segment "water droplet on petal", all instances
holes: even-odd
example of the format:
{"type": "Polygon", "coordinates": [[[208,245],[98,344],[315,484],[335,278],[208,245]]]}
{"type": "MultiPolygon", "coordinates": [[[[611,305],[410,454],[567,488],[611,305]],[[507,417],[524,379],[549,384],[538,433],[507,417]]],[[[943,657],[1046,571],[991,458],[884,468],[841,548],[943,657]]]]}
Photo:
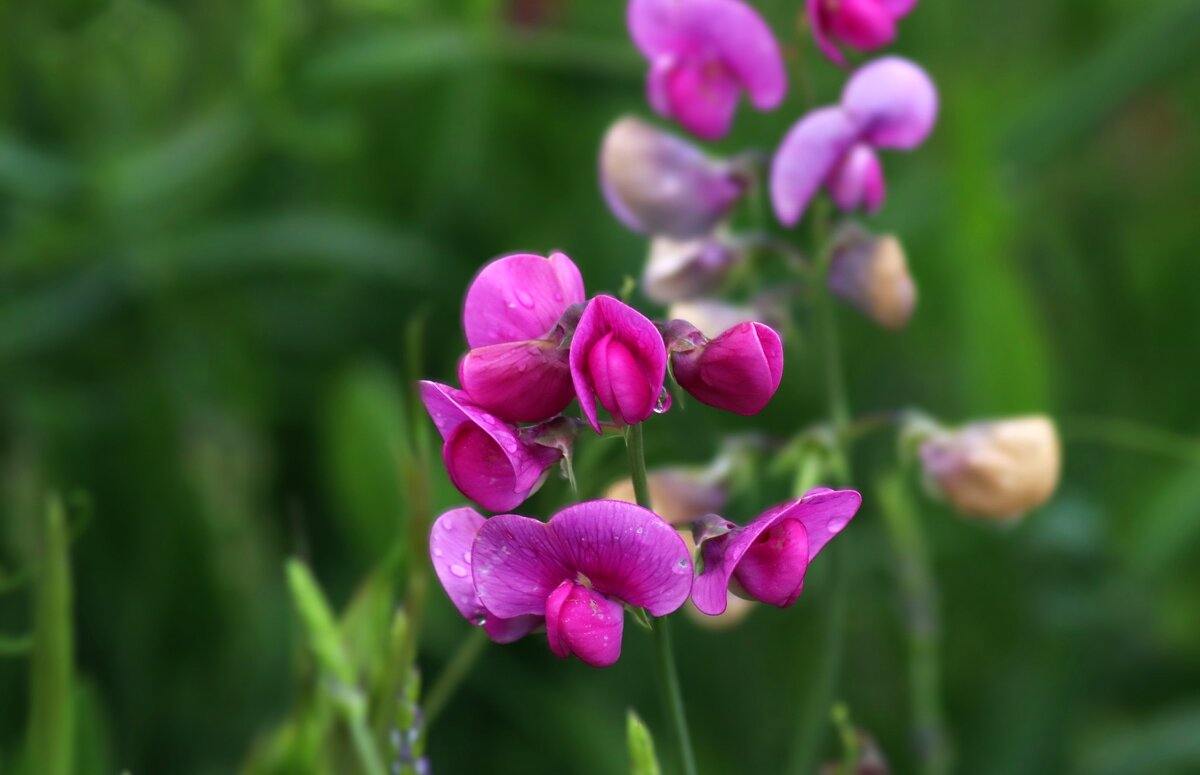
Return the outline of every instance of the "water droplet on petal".
{"type": "Polygon", "coordinates": [[[672,403],[672,399],[670,394],[665,387],[661,391],[653,409],[656,414],[662,414],[669,410],[672,403]]]}
{"type": "Polygon", "coordinates": [[[443,555],[443,550],[439,548],[435,548],[433,553],[435,557],[442,557],[443,555]]]}
{"type": "Polygon", "coordinates": [[[518,302],[523,306],[531,309],[534,305],[534,301],[530,294],[523,290],[518,290],[516,294],[518,302]]]}
{"type": "Polygon", "coordinates": [[[450,566],[450,570],[452,574],[458,577],[463,578],[468,575],[467,569],[461,565],[455,563],[450,566]]]}
{"type": "Polygon", "coordinates": [[[444,530],[449,531],[453,529],[453,525],[452,518],[447,517],[443,517],[440,521],[442,526],[444,530]]]}
{"type": "Polygon", "coordinates": [[[469,564],[472,562],[472,554],[469,550],[464,553],[463,557],[465,562],[469,564]]]}

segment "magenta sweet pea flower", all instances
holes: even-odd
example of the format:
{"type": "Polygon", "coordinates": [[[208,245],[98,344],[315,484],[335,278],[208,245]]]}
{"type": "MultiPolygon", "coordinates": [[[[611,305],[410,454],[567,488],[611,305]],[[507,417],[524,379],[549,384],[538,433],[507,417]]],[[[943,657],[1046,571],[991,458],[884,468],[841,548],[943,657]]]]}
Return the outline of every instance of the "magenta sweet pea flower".
{"type": "Polygon", "coordinates": [[[759,322],[743,322],[727,330],[714,339],[708,340],[696,329],[683,321],[674,321],[668,331],[667,337],[672,340],[671,357],[672,373],[680,386],[698,400],[710,406],[744,415],[755,415],[764,408],[780,385],[783,369],[783,350],[780,337],[773,329],[759,322]]]}
{"type": "Polygon", "coordinates": [[[872,51],[888,45],[895,39],[898,20],[909,13],[916,5],[917,0],[807,0],[806,7],[815,40],[822,51],[835,64],[846,65],[845,57],[836,45],[837,40],[860,52],[872,51]]]}
{"type": "Polygon", "coordinates": [[[471,551],[474,588],[488,613],[510,620],[522,617],[544,617],[550,649],[561,658],[574,654],[587,664],[599,667],[612,665],[620,655],[623,626],[623,604],[647,609],[653,616],[663,616],[676,610],[686,601],[692,582],[692,563],[685,543],[672,527],[651,511],[625,502],[601,500],[582,503],[564,509],[546,523],[516,515],[501,515],[487,520],[480,529],[471,551]]]}
{"type": "Polygon", "coordinates": [[[486,520],[473,509],[462,507],[445,512],[435,522],[430,532],[429,545],[431,560],[438,578],[450,599],[462,616],[476,626],[482,626],[490,638],[497,643],[513,642],[531,632],[543,623],[543,617],[528,615],[505,619],[489,614],[475,590],[472,574],[473,560],[472,550],[477,534],[486,520]]]}
{"type": "Polygon", "coordinates": [[[786,76],[780,50],[769,27],[755,9],[740,0],[630,0],[626,19],[635,45],[651,63],[647,86],[648,100],[658,113],[676,120],[694,135],[711,141],[727,134],[742,91],[746,92],[752,105],[763,111],[779,106],[786,92],[786,76]]]}
{"type": "Polygon", "coordinates": [[[708,234],[729,212],[747,190],[749,178],[743,167],[736,162],[711,158],[694,145],[637,118],[625,117],[613,124],[607,132],[601,147],[599,176],[603,194],[612,212],[629,228],[640,233],[659,234],[678,239],[686,239],[708,234]]]}
{"type": "Polygon", "coordinates": [[[693,585],[692,601],[701,612],[714,616],[724,612],[731,583],[736,594],[783,608],[792,605],[800,595],[807,567],[827,543],[849,523],[861,505],[861,495],[855,491],[818,488],[809,491],[801,499],[787,502],[770,509],[745,526],[739,526],[714,515],[698,524],[697,533],[703,566],[693,585]]]}
{"type": "Polygon", "coordinates": [[[443,457],[451,482],[467,497],[492,511],[505,511],[516,507],[540,487],[548,470],[563,457],[560,450],[539,444],[524,436],[518,428],[499,419],[472,403],[465,392],[432,381],[420,381],[419,386],[422,400],[444,441],[443,457]]]}
{"type": "Polygon", "coordinates": [[[572,378],[583,414],[599,434],[600,430],[596,401],[611,413],[614,422],[630,426],[643,421],[651,415],[662,393],[667,357],[663,338],[652,322],[640,313],[612,297],[600,295],[589,302],[575,331],[570,347],[569,359],[572,378]]]}
{"type": "Polygon", "coordinates": [[[470,350],[459,365],[459,379],[472,403],[505,420],[520,422],[538,422],[561,412],[574,397],[566,349],[560,346],[566,333],[559,323],[568,308],[586,299],[582,277],[573,262],[563,253],[553,253],[549,258],[528,254],[507,255],[484,266],[468,289],[463,306],[463,325],[470,350]]]}
{"type": "Polygon", "coordinates": [[[770,180],[771,197],[777,217],[784,225],[795,225],[818,190],[824,186],[841,209],[876,211],[885,197],[885,183],[876,149],[912,149],[925,140],[936,121],[938,102],[936,90],[928,75],[916,64],[898,57],[883,57],[864,66],[854,74],[845,87],[840,105],[818,109],[805,116],[789,130],[773,159],[770,180]]]}

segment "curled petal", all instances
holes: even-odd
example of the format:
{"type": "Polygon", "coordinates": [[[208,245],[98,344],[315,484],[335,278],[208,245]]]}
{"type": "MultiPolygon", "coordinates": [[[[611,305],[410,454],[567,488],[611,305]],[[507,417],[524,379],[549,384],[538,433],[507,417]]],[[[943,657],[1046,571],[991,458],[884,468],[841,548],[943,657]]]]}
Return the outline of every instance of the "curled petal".
{"type": "Polygon", "coordinates": [[[834,201],[842,210],[853,210],[861,208],[873,213],[881,205],[886,192],[882,168],[878,157],[870,147],[861,143],[855,145],[844,157],[831,173],[826,184],[834,201]]]}
{"type": "Polygon", "coordinates": [[[793,604],[801,593],[808,564],[808,546],[807,531],[798,519],[785,518],[780,520],[759,534],[757,539],[747,550],[734,570],[735,578],[749,597],[779,607],[787,607],[793,604]]]}
{"type": "Polygon", "coordinates": [[[771,199],[777,216],[784,225],[790,226],[797,223],[810,201],[856,140],[856,128],[841,108],[829,107],[811,112],[794,125],[784,138],[772,162],[770,181],[771,199]]]}
{"type": "Polygon", "coordinates": [[[600,403],[608,409],[616,420],[625,424],[634,424],[651,413],[656,396],[636,360],[627,347],[609,331],[589,351],[587,363],[590,377],[600,403]]]}
{"type": "Polygon", "coordinates": [[[746,322],[735,326],[701,347],[672,354],[672,371],[679,384],[702,403],[739,414],[754,415],[763,409],[780,386],[783,368],[783,350],[780,338],[774,330],[762,323],[746,322]]]}
{"type": "Polygon", "coordinates": [[[938,110],[938,98],[936,88],[927,73],[915,63],[900,57],[890,56],[874,60],[858,69],[847,83],[843,91],[841,105],[858,132],[861,140],[879,148],[911,149],[923,142],[934,126],[938,110]]]}
{"type": "Polygon", "coordinates": [[[463,325],[468,345],[473,348],[502,343],[544,338],[550,332],[568,307],[586,300],[582,277],[573,262],[563,253],[553,253],[548,258],[530,254],[518,254],[501,257],[487,264],[479,273],[468,288],[463,307],[463,325]]]}
{"type": "Polygon", "coordinates": [[[620,655],[624,616],[624,610],[620,604],[588,587],[569,581],[563,581],[546,600],[546,617],[547,637],[552,651],[558,656],[564,658],[574,654],[587,664],[596,667],[606,667],[615,663],[620,655]]]}
{"type": "Polygon", "coordinates": [[[575,396],[570,374],[567,351],[546,340],[531,340],[484,346],[470,350],[459,365],[459,380],[472,402],[500,418],[515,422],[538,422],[560,413],[575,396]]]}

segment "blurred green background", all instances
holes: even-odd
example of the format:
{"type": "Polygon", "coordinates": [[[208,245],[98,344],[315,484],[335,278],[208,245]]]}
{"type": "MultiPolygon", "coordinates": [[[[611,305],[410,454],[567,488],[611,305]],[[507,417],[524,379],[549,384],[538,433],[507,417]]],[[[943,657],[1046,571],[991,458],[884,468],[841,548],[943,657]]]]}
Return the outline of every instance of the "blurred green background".
{"type": "MultiPolygon", "coordinates": [[[[615,291],[640,269],[646,245],[611,218],[597,190],[596,151],[606,126],[625,111],[646,115],[642,63],[625,36],[623,3],[561,0],[176,0],[0,2],[0,750],[0,771],[29,771],[30,655],[20,636],[33,630],[39,577],[53,566],[40,526],[50,492],[66,498],[73,576],[75,772],[222,773],[238,771],[278,724],[313,694],[312,667],[285,583],[285,559],[303,557],[338,610],[381,561],[401,593],[411,489],[395,462],[432,430],[410,404],[412,378],[451,380],[464,341],[456,321],[465,284],[482,263],[501,252],[565,250],[583,269],[589,291],[615,291]]],[[[1086,0],[926,3],[903,23],[896,51],[924,63],[942,90],[941,124],[919,152],[886,156],[889,200],[871,225],[902,235],[922,298],[913,324],[901,335],[886,334],[841,311],[853,406],[862,411],[917,405],[952,421],[1037,410],[1059,417],[1066,442],[1065,481],[1053,502],[1007,531],[965,522],[926,498],[919,500],[940,583],[945,707],[961,773],[1179,773],[1200,771],[1200,326],[1195,315],[1200,276],[1200,4],[1192,0],[1086,0]]],[[[625,708],[636,707],[671,755],[652,681],[648,637],[629,625],[622,662],[605,672],[552,658],[540,637],[488,650],[428,734],[434,772],[622,773],[625,708]]],[[[828,573],[816,567],[806,595],[791,611],[759,610],[740,628],[713,634],[682,620],[674,631],[704,772],[780,772],[820,658],[828,573]]],[[[868,502],[841,550],[850,588],[847,643],[836,692],[902,773],[912,771],[904,645],[894,568],[869,491],[892,450],[886,435],[861,447],[857,461],[868,502]]],[[[734,418],[691,404],[649,424],[650,464],[708,460],[726,431],[798,429],[823,414],[819,361],[799,346],[772,407],[757,419],[734,418]]],[[[772,147],[806,107],[795,76],[803,71],[817,102],[835,101],[842,77],[796,29],[798,1],[758,0],[786,47],[793,87],[785,107],[766,115],[743,108],[721,151],[772,147]]],[[[433,682],[469,629],[434,585],[418,665],[433,682]]],[[[579,454],[583,493],[594,496],[624,470],[621,442],[584,439],[579,454]]],[[[786,480],[768,478],[729,515],[742,520],[786,493],[786,480]]],[[[571,496],[556,478],[521,511],[547,517],[571,496]]],[[[462,502],[437,464],[431,478],[435,511],[462,502]]]]}

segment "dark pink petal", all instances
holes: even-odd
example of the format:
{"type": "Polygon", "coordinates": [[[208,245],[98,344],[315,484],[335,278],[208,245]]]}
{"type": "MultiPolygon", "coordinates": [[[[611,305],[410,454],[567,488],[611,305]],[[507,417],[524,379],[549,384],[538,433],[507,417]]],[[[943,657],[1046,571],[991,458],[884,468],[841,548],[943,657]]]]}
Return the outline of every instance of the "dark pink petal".
{"type": "Polygon", "coordinates": [[[881,204],[886,191],[881,164],[875,152],[868,145],[860,143],[855,145],[843,158],[840,164],[833,170],[826,184],[831,196],[840,209],[849,211],[862,208],[873,213],[881,204]]]}
{"type": "Polygon", "coordinates": [[[610,332],[600,339],[588,353],[588,370],[600,404],[609,410],[615,420],[624,424],[634,424],[650,414],[656,397],[633,355],[622,343],[614,339],[614,333],[610,332]]]}
{"type": "Polygon", "coordinates": [[[605,135],[600,154],[600,180],[603,193],[610,208],[621,221],[634,231],[687,238],[709,233],[745,193],[747,180],[728,164],[711,158],[694,145],[637,118],[625,117],[613,124],[605,135]]]}
{"type": "Polygon", "coordinates": [[[783,349],[779,334],[762,323],[746,322],[735,326],[701,347],[674,353],[672,357],[672,372],[678,384],[700,401],[710,406],[745,415],[754,415],[764,408],[779,387],[783,369],[783,349]]]}
{"type": "MultiPolygon", "coordinates": [[[[583,414],[599,434],[600,428],[596,405],[598,387],[607,391],[601,398],[612,402],[613,406],[604,405],[611,413],[615,409],[621,413],[613,418],[628,424],[644,421],[653,411],[653,403],[644,407],[622,406],[617,399],[617,383],[604,372],[599,375],[603,381],[598,386],[592,373],[592,350],[604,340],[603,353],[613,352],[612,344],[620,344],[644,379],[650,393],[656,401],[662,389],[666,368],[666,350],[660,333],[645,316],[614,298],[601,295],[589,302],[575,331],[570,347],[569,362],[575,390],[583,414]],[[634,408],[641,410],[633,414],[625,412],[634,408]]],[[[622,381],[629,376],[629,362],[619,354],[622,381]]],[[[621,398],[630,398],[624,391],[626,382],[621,382],[621,398]]],[[[608,358],[600,358],[595,364],[612,364],[608,358]]]]}
{"type": "Polygon", "coordinates": [[[674,529],[655,513],[641,507],[621,501],[599,500],[568,507],[553,517],[548,524],[556,538],[565,565],[587,578],[595,590],[635,606],[646,607],[654,616],[663,616],[677,609],[686,601],[692,582],[692,565],[686,544],[674,529]]]}
{"type": "Polygon", "coordinates": [[[830,107],[813,111],[796,123],[787,133],[774,157],[771,168],[770,189],[773,206],[777,216],[783,225],[792,226],[798,221],[814,195],[855,141],[856,129],[840,108],[830,107]]]}
{"type": "Polygon", "coordinates": [[[528,615],[545,615],[547,596],[565,580],[575,580],[575,571],[563,563],[557,541],[544,522],[516,515],[500,515],[490,519],[480,528],[473,550],[473,577],[476,590],[485,608],[493,614],[506,618],[528,615]]]}
{"type": "Polygon", "coordinates": [[[661,87],[668,110],[667,115],[676,119],[686,130],[705,140],[717,140],[727,134],[732,124],[740,93],[740,85],[719,60],[683,60],[662,75],[661,87]]]}
{"type": "Polygon", "coordinates": [[[938,98],[935,86],[925,71],[914,63],[904,58],[890,56],[874,60],[856,71],[844,88],[841,103],[849,119],[859,132],[862,140],[880,148],[912,149],[924,141],[934,126],[938,110],[938,98]]]}
{"type": "MultiPolygon", "coordinates": [[[[786,502],[770,509],[748,524],[704,541],[701,545],[703,569],[693,584],[692,599],[698,610],[709,615],[719,615],[725,611],[730,580],[742,559],[763,533],[784,520],[798,520],[805,530],[807,549],[806,568],[830,539],[846,526],[861,504],[861,496],[854,490],[835,491],[820,488],[808,491],[800,500],[786,502]]],[[[799,564],[799,557],[793,557],[793,564],[786,568],[775,565],[777,572],[785,573],[799,564]]],[[[755,578],[756,582],[766,585],[766,580],[755,578]]]]}
{"type": "Polygon", "coordinates": [[[526,499],[541,483],[547,470],[561,458],[561,451],[520,439],[516,427],[502,421],[471,403],[466,393],[435,382],[423,381],[418,384],[422,400],[444,440],[443,457],[450,479],[462,493],[491,511],[502,511],[514,508],[526,499]]]}
{"type": "Polygon", "coordinates": [[[837,0],[837,11],[828,13],[828,27],[831,34],[858,51],[870,51],[889,45],[896,37],[896,21],[894,15],[878,0],[837,0]]]}
{"type": "Polygon", "coordinates": [[[586,300],[582,277],[573,262],[562,253],[554,253],[548,258],[530,254],[518,254],[498,258],[485,266],[468,288],[463,307],[463,325],[468,345],[473,348],[502,343],[543,338],[551,331],[568,306],[586,300]]]}
{"type": "Polygon", "coordinates": [[[782,519],[761,533],[744,554],[734,571],[735,578],[749,597],[781,608],[791,606],[800,595],[808,563],[808,544],[806,530],[797,519],[782,519]]]}
{"type": "Polygon", "coordinates": [[[615,663],[620,656],[624,614],[621,604],[583,585],[570,581],[563,581],[546,600],[546,624],[548,641],[553,652],[562,659],[574,654],[587,664],[596,667],[606,667],[615,663]]]}
{"type": "Polygon", "coordinates": [[[539,422],[560,413],[574,398],[567,351],[546,340],[532,340],[491,345],[472,349],[459,364],[459,379],[471,401],[500,418],[515,422],[539,422]]]}
{"type": "Polygon", "coordinates": [[[845,66],[846,62],[845,57],[833,41],[829,27],[828,17],[825,5],[827,0],[806,0],[806,10],[814,39],[822,53],[834,63],[840,66],[845,66]]]}
{"type": "Polygon", "coordinates": [[[533,615],[526,615],[505,619],[492,615],[487,615],[482,626],[485,632],[493,642],[504,644],[516,641],[528,634],[544,623],[544,617],[533,615]]]}

